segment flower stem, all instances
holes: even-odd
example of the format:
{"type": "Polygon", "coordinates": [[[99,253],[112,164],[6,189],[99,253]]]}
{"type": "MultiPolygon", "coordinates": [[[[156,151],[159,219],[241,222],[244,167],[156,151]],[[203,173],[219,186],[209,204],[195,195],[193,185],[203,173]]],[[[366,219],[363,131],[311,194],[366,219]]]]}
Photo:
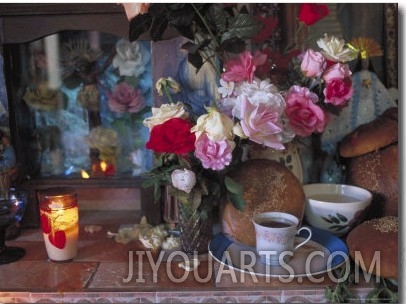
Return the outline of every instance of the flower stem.
{"type": "MultiPolygon", "coordinates": [[[[215,53],[215,51],[219,46],[219,44],[215,36],[208,25],[205,18],[201,14],[200,12],[192,2],[191,5],[197,15],[198,15],[208,32],[212,42],[214,44],[214,48],[213,53],[215,53]]],[[[215,55],[211,56],[207,54],[204,53],[206,52],[201,52],[202,57],[206,60],[205,61],[209,62],[211,66],[212,66],[216,73],[219,77],[221,76],[221,72],[217,66],[216,65],[214,61],[215,55]]],[[[199,38],[195,35],[195,39],[199,42],[199,38]]]]}
{"type": "Polygon", "coordinates": [[[173,103],[173,100],[169,89],[168,86],[164,85],[166,86],[163,86],[163,90],[165,95],[169,101],[169,103],[173,103]]]}
{"type": "Polygon", "coordinates": [[[217,41],[215,36],[208,25],[205,19],[200,13],[199,11],[193,3],[191,3],[191,5],[196,13],[202,21],[207,30],[209,34],[212,38],[212,42],[213,40],[215,43],[215,47],[216,49],[219,45],[217,41]]]}

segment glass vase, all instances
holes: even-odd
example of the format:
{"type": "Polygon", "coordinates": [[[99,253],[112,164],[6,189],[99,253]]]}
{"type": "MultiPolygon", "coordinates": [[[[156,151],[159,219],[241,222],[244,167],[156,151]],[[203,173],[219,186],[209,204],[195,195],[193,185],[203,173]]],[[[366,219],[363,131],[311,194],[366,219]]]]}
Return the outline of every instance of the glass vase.
{"type": "Polygon", "coordinates": [[[179,214],[178,224],[180,232],[181,247],[182,251],[188,254],[203,254],[208,252],[208,246],[212,237],[213,225],[213,203],[209,196],[202,196],[201,194],[185,197],[177,197],[179,214]]]}

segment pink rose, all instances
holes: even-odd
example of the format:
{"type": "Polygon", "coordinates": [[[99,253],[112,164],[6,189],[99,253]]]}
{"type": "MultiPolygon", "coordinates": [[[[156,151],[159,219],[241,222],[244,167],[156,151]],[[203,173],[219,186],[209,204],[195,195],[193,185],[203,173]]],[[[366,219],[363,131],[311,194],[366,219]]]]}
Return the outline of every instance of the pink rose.
{"type": "Polygon", "coordinates": [[[258,103],[257,105],[253,105],[246,97],[243,97],[241,105],[241,127],[244,133],[250,140],[278,150],[286,148],[281,143],[281,134],[283,131],[281,125],[279,112],[271,105],[263,103],[258,103]]]}
{"type": "Polygon", "coordinates": [[[210,140],[207,134],[203,133],[195,142],[195,156],[201,160],[203,167],[207,169],[220,170],[224,169],[225,167],[229,165],[232,159],[232,152],[234,148],[234,142],[226,140],[214,141],[210,140]]]}
{"type": "MultiPolygon", "coordinates": [[[[239,57],[233,58],[224,64],[225,72],[221,75],[222,79],[229,82],[233,81],[234,82],[240,82],[246,80],[251,83],[253,79],[256,68],[255,61],[252,55],[249,51],[243,51],[239,57]]],[[[258,62],[261,58],[257,58],[258,62]]]]}
{"type": "Polygon", "coordinates": [[[342,106],[346,105],[348,101],[352,96],[353,94],[352,81],[350,77],[347,77],[343,79],[336,78],[338,79],[333,79],[327,83],[325,88],[323,91],[325,98],[324,102],[332,104],[336,106],[342,106]]]}
{"type": "Polygon", "coordinates": [[[326,69],[322,76],[325,82],[327,83],[333,80],[333,79],[350,77],[352,73],[351,72],[348,65],[340,63],[336,63],[326,69]]]}
{"type": "Polygon", "coordinates": [[[145,101],[143,96],[140,90],[136,89],[125,82],[121,82],[114,87],[114,92],[109,94],[108,104],[110,109],[115,112],[121,112],[119,113],[125,112],[136,113],[142,110],[145,106],[145,101]]]}
{"type": "Polygon", "coordinates": [[[326,63],[324,56],[319,52],[316,52],[311,49],[309,49],[304,53],[303,58],[301,64],[301,69],[304,74],[308,77],[316,77],[321,76],[325,67],[326,63]]]}
{"type": "Polygon", "coordinates": [[[296,134],[303,137],[309,136],[314,132],[322,133],[326,125],[327,118],[324,111],[315,103],[318,101],[317,95],[311,92],[308,88],[296,86],[293,86],[288,92],[285,98],[286,102],[286,106],[285,113],[289,120],[289,124],[296,134]]]}

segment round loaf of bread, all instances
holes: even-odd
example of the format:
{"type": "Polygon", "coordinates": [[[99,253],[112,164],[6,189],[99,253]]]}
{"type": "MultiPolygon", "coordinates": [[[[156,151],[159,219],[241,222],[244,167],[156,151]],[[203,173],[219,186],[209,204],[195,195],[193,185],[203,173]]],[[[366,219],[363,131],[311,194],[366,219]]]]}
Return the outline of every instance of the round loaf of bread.
{"type": "Polygon", "coordinates": [[[398,216],[398,142],[381,149],[353,158],[349,161],[347,175],[347,183],[353,185],[361,187],[370,191],[373,195],[373,199],[370,208],[370,217],[379,217],[389,215],[398,216]]]}
{"type": "Polygon", "coordinates": [[[359,126],[342,139],[339,145],[339,155],[346,158],[359,156],[374,151],[398,141],[398,107],[393,107],[388,109],[373,121],[359,126]]]}
{"type": "Polygon", "coordinates": [[[252,159],[244,162],[239,170],[230,174],[230,177],[236,182],[243,186],[243,197],[246,203],[246,208],[242,211],[235,208],[231,202],[226,201],[223,212],[223,232],[235,240],[245,245],[252,246],[256,246],[255,233],[255,229],[252,220],[253,215],[259,213],[275,211],[280,212],[286,212],[295,215],[301,221],[303,217],[305,205],[305,196],[302,185],[298,178],[284,165],[274,160],[262,159],[252,159]]]}
{"type": "Polygon", "coordinates": [[[393,216],[385,216],[387,217],[376,218],[365,222],[354,228],[347,236],[346,241],[349,251],[351,257],[357,265],[366,272],[381,277],[391,279],[398,279],[398,218],[393,216]]]}

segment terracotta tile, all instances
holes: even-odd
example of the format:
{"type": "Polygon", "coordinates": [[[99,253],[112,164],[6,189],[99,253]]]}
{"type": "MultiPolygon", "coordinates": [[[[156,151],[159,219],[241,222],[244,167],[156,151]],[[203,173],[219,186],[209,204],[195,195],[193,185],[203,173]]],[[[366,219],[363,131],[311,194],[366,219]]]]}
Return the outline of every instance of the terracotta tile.
{"type": "Polygon", "coordinates": [[[83,262],[56,263],[50,262],[35,262],[27,261],[1,265],[0,290],[34,290],[38,291],[42,290],[65,291],[80,290],[84,288],[97,268],[97,263],[83,262]]]}
{"type": "Polygon", "coordinates": [[[284,280],[277,277],[267,277],[246,273],[233,269],[231,269],[226,266],[222,266],[216,261],[213,262],[214,272],[214,278],[213,279],[217,287],[231,287],[236,288],[259,287],[267,287],[290,288],[313,288],[316,286],[324,285],[325,286],[334,284],[328,275],[320,275],[312,277],[299,277],[287,278],[284,280]],[[315,280],[321,280],[318,282],[315,280]]]}
{"type": "Polygon", "coordinates": [[[46,250],[45,245],[43,241],[9,241],[5,243],[8,246],[13,246],[23,248],[25,251],[25,256],[19,261],[46,261],[48,260],[48,256],[46,250]]]}
{"type": "Polygon", "coordinates": [[[30,292],[1,292],[0,290],[0,303],[29,303],[30,301],[30,292]]]}
{"type": "Polygon", "coordinates": [[[169,263],[163,262],[154,265],[147,263],[140,264],[134,260],[132,266],[128,263],[101,263],[98,270],[89,286],[89,288],[150,288],[176,288],[180,289],[189,288],[211,288],[213,285],[211,277],[208,277],[209,269],[207,262],[202,262],[197,271],[187,273],[182,269],[177,266],[177,263],[169,263]]]}

